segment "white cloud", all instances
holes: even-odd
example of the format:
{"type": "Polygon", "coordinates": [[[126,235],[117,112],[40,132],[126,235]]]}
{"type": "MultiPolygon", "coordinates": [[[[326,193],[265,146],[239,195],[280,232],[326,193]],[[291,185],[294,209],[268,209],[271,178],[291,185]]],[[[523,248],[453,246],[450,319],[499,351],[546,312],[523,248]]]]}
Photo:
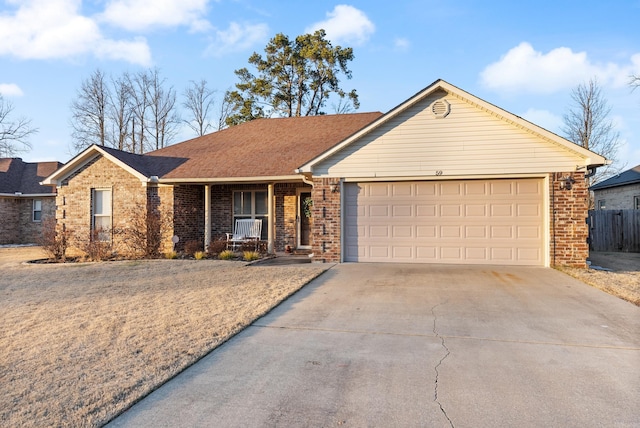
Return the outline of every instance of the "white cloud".
{"type": "Polygon", "coordinates": [[[10,83],[11,84],[6,84],[0,83],[0,94],[4,96],[11,97],[11,96],[16,97],[22,96],[23,92],[21,88],[16,84],[10,83]]]}
{"type": "Polygon", "coordinates": [[[10,55],[23,59],[37,59],[66,58],[86,54],[93,54],[113,59],[123,59],[130,62],[149,66],[151,62],[150,52],[144,40],[128,41],[117,41],[104,38],[96,22],[90,18],[80,15],[78,11],[81,5],[81,0],[23,0],[14,14],[5,14],[0,17],[0,55],[10,55]],[[117,44],[124,52],[135,52],[136,56],[125,56],[120,52],[114,52],[110,47],[117,44]]]}
{"type": "Polygon", "coordinates": [[[141,31],[155,27],[172,27],[184,25],[191,27],[193,31],[199,31],[203,28],[210,29],[210,24],[201,18],[206,13],[209,0],[110,0],[100,18],[114,26],[131,31],[141,31]]]}
{"type": "Polygon", "coordinates": [[[263,41],[268,37],[269,27],[265,24],[240,24],[233,21],[226,30],[216,30],[214,38],[212,42],[207,49],[205,54],[216,56],[221,56],[225,54],[246,50],[255,44],[263,41]]]}
{"type": "Polygon", "coordinates": [[[630,75],[635,70],[640,69],[640,53],[632,56],[628,65],[623,66],[613,63],[600,64],[591,62],[586,52],[573,52],[570,48],[564,47],[555,48],[547,53],[536,51],[529,43],[523,42],[509,50],[499,61],[489,65],[482,71],[481,76],[482,83],[489,88],[503,92],[552,93],[569,89],[593,77],[597,77],[602,84],[618,87],[626,85],[630,75]]]}
{"type": "Polygon", "coordinates": [[[327,12],[327,19],[313,24],[305,29],[305,32],[310,33],[320,29],[324,29],[328,38],[334,43],[340,43],[342,42],[356,45],[360,45],[366,42],[375,31],[375,26],[369,19],[364,12],[349,5],[337,5],[332,12],[327,12]]]}
{"type": "Polygon", "coordinates": [[[399,37],[394,40],[394,45],[395,49],[402,52],[407,51],[410,47],[410,42],[408,39],[399,37]]]}

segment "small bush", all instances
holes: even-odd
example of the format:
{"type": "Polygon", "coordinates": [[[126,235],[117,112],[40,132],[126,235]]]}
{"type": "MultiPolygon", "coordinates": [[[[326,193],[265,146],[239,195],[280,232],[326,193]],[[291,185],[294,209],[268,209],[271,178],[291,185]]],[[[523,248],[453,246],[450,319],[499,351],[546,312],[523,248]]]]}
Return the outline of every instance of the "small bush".
{"type": "Polygon", "coordinates": [[[260,259],[261,256],[260,256],[259,252],[255,251],[244,251],[243,254],[243,259],[246,261],[252,261],[260,259]]]}
{"type": "Polygon", "coordinates": [[[68,241],[71,234],[69,229],[61,228],[60,230],[56,230],[56,220],[53,218],[47,218],[42,221],[42,234],[40,238],[39,243],[50,258],[57,261],[66,261],[66,253],[68,246],[68,241]]]}
{"type": "Polygon", "coordinates": [[[186,242],[185,241],[184,249],[184,253],[190,256],[192,256],[197,252],[202,251],[202,245],[200,241],[196,240],[191,240],[186,242]]]}
{"type": "Polygon", "coordinates": [[[236,256],[234,252],[230,250],[224,250],[218,254],[218,258],[221,260],[230,260],[235,258],[236,256]]]}
{"type": "Polygon", "coordinates": [[[194,258],[197,260],[201,260],[205,258],[206,257],[206,253],[203,251],[196,251],[194,254],[194,258]]]}
{"type": "Polygon", "coordinates": [[[108,239],[104,237],[110,235],[110,231],[97,230],[92,232],[90,239],[83,244],[81,249],[85,252],[88,259],[92,261],[102,261],[112,257],[112,245],[110,241],[102,240],[103,239],[108,239]]]}
{"type": "Polygon", "coordinates": [[[219,254],[225,250],[226,250],[227,244],[227,243],[226,239],[221,238],[211,241],[207,248],[207,252],[209,256],[214,257],[218,256],[219,254]]]}
{"type": "Polygon", "coordinates": [[[179,256],[178,255],[176,251],[168,251],[164,253],[164,257],[167,259],[175,259],[179,256]]]}

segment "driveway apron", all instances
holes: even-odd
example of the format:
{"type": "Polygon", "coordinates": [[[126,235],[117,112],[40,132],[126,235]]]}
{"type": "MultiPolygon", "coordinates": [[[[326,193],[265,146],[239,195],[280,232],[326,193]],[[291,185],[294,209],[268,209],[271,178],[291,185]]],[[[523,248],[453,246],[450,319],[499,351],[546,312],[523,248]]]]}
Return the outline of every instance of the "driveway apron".
{"type": "Polygon", "coordinates": [[[640,308],[588,286],[560,272],[547,268],[519,267],[375,264],[343,264],[335,266],[262,318],[111,422],[109,427],[319,427],[342,426],[400,427],[593,426],[630,427],[640,425],[640,308]]]}

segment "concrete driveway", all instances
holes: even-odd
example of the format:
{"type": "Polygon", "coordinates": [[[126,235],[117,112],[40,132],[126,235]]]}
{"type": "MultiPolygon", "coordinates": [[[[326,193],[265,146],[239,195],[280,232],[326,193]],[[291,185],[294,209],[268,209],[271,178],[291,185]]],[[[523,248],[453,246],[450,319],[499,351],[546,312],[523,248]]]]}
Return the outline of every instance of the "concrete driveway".
{"type": "Polygon", "coordinates": [[[540,268],[448,266],[438,265],[338,264],[266,316],[146,398],[111,423],[111,427],[237,427],[290,426],[319,427],[346,426],[461,427],[536,426],[586,427],[595,426],[622,427],[640,426],[640,308],[592,288],[555,270],[540,268]]]}

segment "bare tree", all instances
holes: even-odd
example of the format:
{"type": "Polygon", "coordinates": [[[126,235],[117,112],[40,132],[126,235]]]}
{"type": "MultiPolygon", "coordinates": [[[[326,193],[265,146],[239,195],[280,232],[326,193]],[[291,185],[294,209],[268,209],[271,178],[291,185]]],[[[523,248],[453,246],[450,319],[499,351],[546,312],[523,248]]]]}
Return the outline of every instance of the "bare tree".
{"type": "Polygon", "coordinates": [[[183,107],[188,111],[188,118],[183,121],[195,132],[197,136],[203,136],[214,127],[210,120],[210,111],[214,105],[214,96],[216,91],[208,88],[206,79],[202,79],[198,82],[192,81],[183,94],[184,98],[183,107]]]}
{"type": "Polygon", "coordinates": [[[111,146],[120,150],[129,151],[133,151],[131,139],[131,130],[133,114],[133,109],[130,96],[131,90],[129,83],[129,76],[126,72],[123,76],[116,79],[112,79],[112,91],[110,95],[107,116],[110,128],[109,135],[111,146]]]}
{"type": "Polygon", "coordinates": [[[77,98],[72,102],[71,107],[72,114],[71,123],[73,129],[72,136],[74,140],[73,145],[74,152],[77,152],[93,144],[104,146],[107,144],[107,131],[106,118],[109,100],[110,96],[108,84],[105,74],[101,70],[96,69],[89,78],[82,81],[80,88],[77,93],[77,98]]]}
{"type": "Polygon", "coordinates": [[[573,104],[568,113],[564,115],[564,125],[562,129],[567,139],[612,161],[612,165],[600,168],[594,176],[590,178],[588,184],[590,185],[602,180],[618,172],[623,166],[619,167],[615,164],[621,141],[613,123],[609,118],[611,109],[601,91],[598,81],[594,78],[585,83],[579,85],[571,91],[571,97],[573,104]]]}
{"type": "Polygon", "coordinates": [[[172,86],[166,88],[166,79],[161,78],[158,69],[148,72],[148,84],[146,88],[148,92],[146,98],[149,103],[148,114],[148,122],[146,129],[150,136],[150,146],[156,150],[164,147],[169,144],[172,139],[176,134],[177,126],[180,120],[175,108],[176,100],[176,92],[172,86]]]}
{"type": "Polygon", "coordinates": [[[228,119],[234,112],[235,107],[231,99],[229,90],[227,90],[224,95],[218,111],[218,120],[217,129],[218,131],[224,129],[228,127],[228,119]]]}
{"type": "Polygon", "coordinates": [[[640,87],[640,75],[631,75],[630,78],[629,84],[632,88],[634,90],[639,87],[640,87]]]}
{"type": "Polygon", "coordinates": [[[31,120],[23,117],[15,119],[11,118],[14,108],[13,104],[7,100],[0,93],[0,157],[10,157],[15,155],[20,152],[24,152],[31,149],[31,145],[28,140],[31,135],[37,133],[39,129],[31,127],[31,120]]]}
{"type": "Polygon", "coordinates": [[[131,149],[131,153],[138,153],[142,154],[146,151],[147,141],[147,134],[148,112],[150,101],[148,98],[149,91],[148,87],[151,85],[149,73],[144,72],[139,72],[132,76],[129,76],[128,80],[130,92],[129,92],[132,108],[131,149]]]}

